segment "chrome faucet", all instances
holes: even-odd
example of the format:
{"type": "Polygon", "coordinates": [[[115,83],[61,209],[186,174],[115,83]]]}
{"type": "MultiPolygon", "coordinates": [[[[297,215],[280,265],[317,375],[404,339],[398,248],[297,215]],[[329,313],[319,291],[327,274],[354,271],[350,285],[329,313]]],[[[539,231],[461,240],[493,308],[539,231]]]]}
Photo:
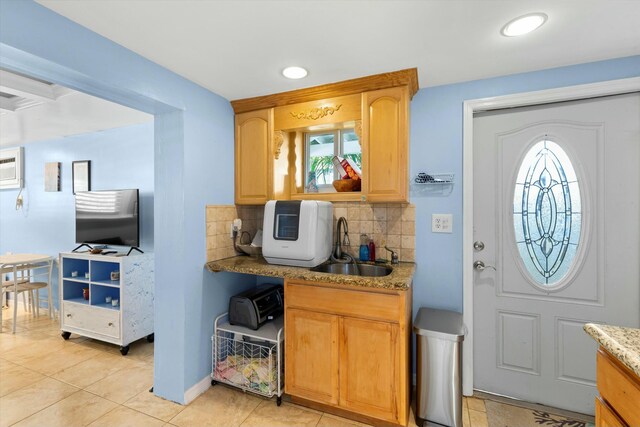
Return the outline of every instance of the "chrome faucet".
{"type": "Polygon", "coordinates": [[[344,217],[340,217],[337,222],[336,234],[335,247],[332,253],[331,258],[332,261],[342,263],[355,262],[354,258],[349,254],[342,251],[342,245],[350,246],[350,242],[348,234],[348,225],[347,221],[344,217]],[[344,238],[342,238],[342,228],[344,228],[344,238]]]}
{"type": "Polygon", "coordinates": [[[387,251],[391,252],[391,264],[399,264],[399,261],[397,253],[388,247],[384,245],[384,249],[388,250],[387,251]]]}

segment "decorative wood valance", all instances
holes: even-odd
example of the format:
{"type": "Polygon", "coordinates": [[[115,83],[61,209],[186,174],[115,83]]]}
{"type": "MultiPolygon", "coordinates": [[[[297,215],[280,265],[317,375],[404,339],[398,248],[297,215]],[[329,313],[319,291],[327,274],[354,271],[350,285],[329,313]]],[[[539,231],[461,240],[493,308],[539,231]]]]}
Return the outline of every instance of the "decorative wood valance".
{"type": "Polygon", "coordinates": [[[417,67],[393,72],[385,73],[333,83],[291,91],[268,95],[231,101],[235,114],[251,111],[306,102],[331,98],[399,86],[408,86],[410,99],[418,90],[418,82],[417,67]]]}
{"type": "Polygon", "coordinates": [[[314,108],[307,111],[297,112],[290,112],[290,115],[295,118],[298,119],[316,120],[324,117],[329,115],[333,115],[337,111],[339,111],[342,104],[340,104],[334,107],[330,107],[314,108]]]}

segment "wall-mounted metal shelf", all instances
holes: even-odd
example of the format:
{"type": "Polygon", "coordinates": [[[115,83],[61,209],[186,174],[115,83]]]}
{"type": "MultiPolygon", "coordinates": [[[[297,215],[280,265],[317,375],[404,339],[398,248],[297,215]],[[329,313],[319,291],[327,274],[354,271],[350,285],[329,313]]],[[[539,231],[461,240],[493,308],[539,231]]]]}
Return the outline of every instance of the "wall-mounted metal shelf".
{"type": "Polygon", "coordinates": [[[421,185],[433,185],[454,184],[454,173],[441,173],[437,174],[421,172],[414,176],[412,180],[412,184],[421,185]]]}

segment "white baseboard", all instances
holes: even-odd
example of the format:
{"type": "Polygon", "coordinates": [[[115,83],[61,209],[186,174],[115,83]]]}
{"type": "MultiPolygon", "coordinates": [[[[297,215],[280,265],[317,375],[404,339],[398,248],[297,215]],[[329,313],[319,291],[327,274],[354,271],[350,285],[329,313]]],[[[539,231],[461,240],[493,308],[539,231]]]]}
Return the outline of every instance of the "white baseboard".
{"type": "Polygon", "coordinates": [[[208,375],[200,381],[194,385],[184,393],[184,405],[188,405],[190,403],[207,390],[211,385],[211,377],[212,376],[208,375]]]}

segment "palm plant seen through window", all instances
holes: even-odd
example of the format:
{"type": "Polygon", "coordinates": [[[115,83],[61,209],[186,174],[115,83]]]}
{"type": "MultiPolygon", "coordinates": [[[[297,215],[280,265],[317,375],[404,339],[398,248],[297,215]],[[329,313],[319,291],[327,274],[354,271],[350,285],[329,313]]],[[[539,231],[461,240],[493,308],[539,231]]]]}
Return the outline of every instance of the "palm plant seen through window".
{"type": "Polygon", "coordinates": [[[334,156],[338,156],[350,159],[360,168],[362,168],[362,153],[358,138],[353,129],[342,129],[329,131],[309,133],[305,133],[305,139],[306,157],[305,161],[306,169],[306,184],[308,185],[311,177],[315,175],[316,182],[318,186],[330,186],[334,180],[340,179],[335,170],[332,160],[334,156]]]}

